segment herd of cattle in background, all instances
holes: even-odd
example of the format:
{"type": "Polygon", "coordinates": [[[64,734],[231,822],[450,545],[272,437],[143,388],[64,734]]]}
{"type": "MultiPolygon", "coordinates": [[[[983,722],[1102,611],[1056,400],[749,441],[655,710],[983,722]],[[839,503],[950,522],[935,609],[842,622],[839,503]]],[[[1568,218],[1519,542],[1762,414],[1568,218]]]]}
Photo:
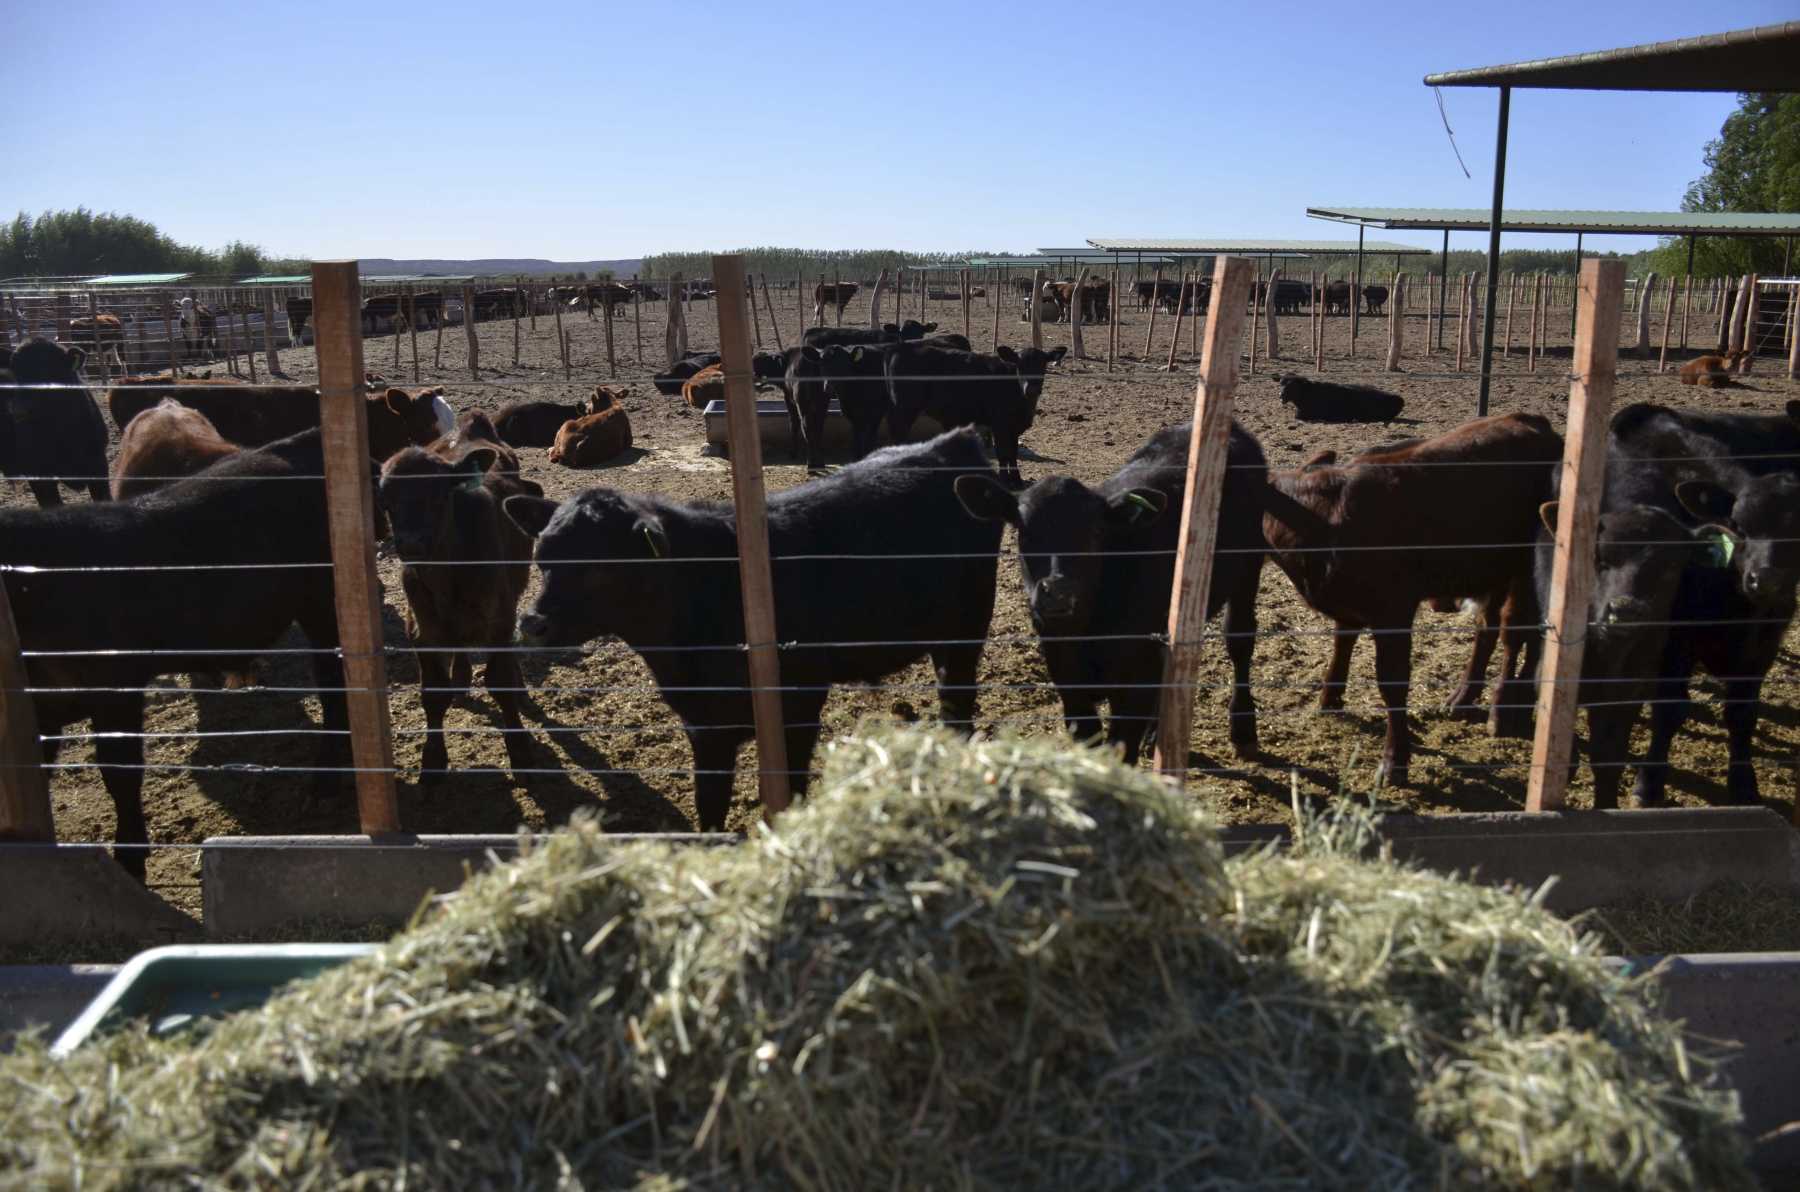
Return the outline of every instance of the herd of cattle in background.
{"type": "MultiPolygon", "coordinates": [[[[790,763],[803,782],[831,685],[874,681],[924,657],[934,664],[944,722],[969,728],[978,718],[976,670],[991,619],[1004,526],[1016,528],[1029,611],[1071,732],[1107,738],[1136,761],[1154,724],[1190,434],[1186,425],[1160,430],[1102,484],[1020,476],[1019,447],[1065,349],[974,352],[966,338],[914,321],[879,328],[813,327],[793,349],[756,354],[755,378],[783,392],[797,456],[824,465],[823,425],[833,403],[853,426],[852,463],[768,499],[772,550],[790,763]],[[946,430],[927,442],[907,442],[923,416],[946,430]]],[[[188,673],[241,683],[294,623],[321,649],[338,643],[323,484],[270,480],[323,475],[316,389],[159,375],[118,379],[104,397],[122,444],[109,465],[106,421],[81,376],[87,350],[108,350],[98,321],[86,320],[71,346],[34,338],[0,359],[0,473],[27,478],[41,509],[0,509],[0,559],[50,759],[64,725],[89,718],[122,844],[147,842],[141,804],[143,687],[162,674],[188,673]],[[93,500],[64,506],[54,476],[93,500]],[[131,599],[119,601],[117,567],[129,567],[131,599]]],[[[736,754],[752,724],[731,507],[595,487],[558,504],[520,474],[521,450],[549,449],[551,461],[581,468],[619,456],[632,441],[622,390],[600,386],[585,404],[528,401],[455,415],[439,390],[391,387],[371,373],[366,402],[380,526],[398,554],[427,727],[420,781],[444,776],[443,712],[471,677],[470,657],[519,640],[555,649],[614,635],[639,652],[691,741],[700,828],[725,826],[736,754]],[[534,559],[544,583],[528,610],[518,611],[534,559]]],[[[1390,784],[1409,782],[1411,631],[1419,608],[1478,607],[1481,619],[1452,711],[1479,708],[1496,646],[1500,649],[1487,720],[1496,735],[1529,734],[1564,442],[1542,416],[1510,413],[1344,457],[1325,450],[1295,469],[1271,469],[1255,437],[1233,425],[1207,616],[1222,613],[1233,677],[1228,738],[1242,757],[1259,750],[1253,665],[1257,595],[1266,558],[1335,626],[1319,704],[1340,709],[1355,640],[1369,630],[1387,729],[1380,770],[1390,784]]],[[[1632,724],[1648,702],[1653,732],[1633,790],[1643,805],[1662,800],[1671,742],[1688,714],[1689,681],[1702,668],[1723,682],[1731,799],[1758,799],[1751,749],[1763,683],[1794,613],[1800,573],[1800,401],[1780,414],[1692,413],[1640,402],[1613,415],[1582,687],[1596,806],[1615,807],[1632,724]]],[[[1390,422],[1404,401],[1377,389],[1278,375],[1281,397],[1302,421],[1390,422]]],[[[501,710],[510,764],[528,770],[537,750],[519,715],[517,654],[489,652],[483,680],[501,710]]],[[[699,406],[725,393],[718,355],[691,352],[654,380],[658,391],[699,406]]],[[[339,660],[313,656],[326,729],[346,727],[339,660]]],[[[365,318],[442,319],[433,295],[371,297],[365,318]]],[[[644,291],[604,282],[550,295],[614,310],[644,291]]],[[[315,781],[333,785],[349,759],[344,736],[323,735],[315,781]]],[[[512,314],[523,290],[478,294],[475,317],[512,314]]],[[[1350,293],[1299,285],[1305,299],[1347,305],[1350,293]]],[[[815,290],[815,302],[848,302],[854,283],[815,290]]],[[[142,878],[143,851],[121,849],[120,862],[142,878]]],[[[204,307],[183,305],[196,337],[205,333],[204,307]]],[[[1053,282],[1039,296],[1089,302],[1053,282]]],[[[1693,382],[1729,363],[1700,361],[1693,382]]],[[[289,303],[297,331],[311,309],[289,303]]]]}

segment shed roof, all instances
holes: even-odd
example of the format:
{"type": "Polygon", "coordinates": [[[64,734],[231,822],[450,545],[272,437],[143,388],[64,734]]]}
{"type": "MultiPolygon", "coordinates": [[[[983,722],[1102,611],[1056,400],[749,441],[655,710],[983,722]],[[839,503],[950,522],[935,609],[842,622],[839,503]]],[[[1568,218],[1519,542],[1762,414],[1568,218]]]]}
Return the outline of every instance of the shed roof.
{"type": "MultiPolygon", "coordinates": [[[[1716,213],[1590,210],[1537,210],[1509,209],[1503,212],[1502,231],[1527,232],[1734,236],[1800,235],[1800,213],[1716,213]]],[[[1486,231],[1490,226],[1490,208],[1408,208],[1323,206],[1306,208],[1311,217],[1392,230],[1451,230],[1486,231]]]]}
{"type": "Polygon", "coordinates": [[[1423,81],[1427,86],[1504,86],[1530,88],[1665,91],[1800,91],[1800,20],[1683,39],[1494,66],[1428,74],[1423,81]]]}
{"type": "Polygon", "coordinates": [[[82,284],[93,286],[150,286],[171,284],[190,277],[188,272],[172,273],[118,274],[103,275],[86,279],[82,284]]]}
{"type": "MultiPolygon", "coordinates": [[[[1089,238],[1088,244],[1107,253],[1164,253],[1183,256],[1250,255],[1298,255],[1309,256],[1354,254],[1358,249],[1358,242],[1353,240],[1268,240],[1242,239],[1121,238],[1089,238]]],[[[1383,241],[1367,241],[1362,244],[1363,252],[1381,255],[1430,255],[1434,249],[1383,241]]]]}

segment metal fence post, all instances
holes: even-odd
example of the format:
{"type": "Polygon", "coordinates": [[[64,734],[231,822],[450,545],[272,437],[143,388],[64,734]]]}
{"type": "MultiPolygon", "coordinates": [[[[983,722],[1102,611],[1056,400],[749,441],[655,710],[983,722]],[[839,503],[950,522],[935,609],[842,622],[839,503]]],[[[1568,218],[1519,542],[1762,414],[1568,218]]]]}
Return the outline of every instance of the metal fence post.
{"type": "Polygon", "coordinates": [[[0,576],[0,841],[53,841],[54,831],[47,772],[42,766],[42,752],[32,696],[26,692],[27,678],[18,634],[4,582],[0,576]]]}

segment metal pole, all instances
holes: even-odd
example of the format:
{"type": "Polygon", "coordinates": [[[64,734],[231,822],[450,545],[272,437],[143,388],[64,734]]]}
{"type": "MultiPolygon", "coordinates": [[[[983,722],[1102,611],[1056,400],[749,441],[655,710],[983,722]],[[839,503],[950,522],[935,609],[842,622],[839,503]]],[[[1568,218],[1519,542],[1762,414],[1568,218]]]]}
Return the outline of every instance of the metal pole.
{"type": "Polygon", "coordinates": [[[1583,234],[1578,231],[1575,258],[1575,264],[1574,277],[1571,282],[1571,312],[1570,333],[1573,340],[1576,328],[1576,316],[1579,305],[1577,293],[1581,267],[1583,234]]]}
{"type": "Polygon", "coordinates": [[[1498,269],[1510,104],[1510,87],[1499,87],[1498,121],[1494,179],[1489,235],[1489,264],[1483,325],[1483,339],[1477,417],[1487,417],[1491,379],[1491,354],[1494,340],[1499,273],[1498,269]]]}
{"type": "Polygon", "coordinates": [[[1350,354],[1354,357],[1358,332],[1361,300],[1361,273],[1363,261],[1363,247],[1366,225],[1359,223],[1358,247],[1350,293],[1350,354]]]}
{"type": "Polygon", "coordinates": [[[1440,290],[1438,304],[1440,315],[1437,331],[1436,346],[1440,351],[1443,347],[1442,341],[1443,321],[1441,313],[1445,310],[1447,299],[1447,263],[1449,236],[1449,228],[1443,229],[1443,240],[1439,275],[1440,281],[1440,290]]]}

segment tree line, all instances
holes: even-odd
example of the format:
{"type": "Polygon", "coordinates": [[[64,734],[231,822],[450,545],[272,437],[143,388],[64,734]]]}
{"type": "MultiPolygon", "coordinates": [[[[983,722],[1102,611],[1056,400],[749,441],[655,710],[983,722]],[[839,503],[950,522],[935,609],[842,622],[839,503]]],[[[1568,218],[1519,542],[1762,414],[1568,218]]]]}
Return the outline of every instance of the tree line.
{"type": "Polygon", "coordinates": [[[225,277],[305,271],[307,261],[274,257],[259,247],[236,240],[215,251],[179,243],[152,224],[137,217],[79,209],[45,212],[35,218],[23,212],[0,228],[0,276],[77,276],[110,273],[188,273],[225,277]]]}

